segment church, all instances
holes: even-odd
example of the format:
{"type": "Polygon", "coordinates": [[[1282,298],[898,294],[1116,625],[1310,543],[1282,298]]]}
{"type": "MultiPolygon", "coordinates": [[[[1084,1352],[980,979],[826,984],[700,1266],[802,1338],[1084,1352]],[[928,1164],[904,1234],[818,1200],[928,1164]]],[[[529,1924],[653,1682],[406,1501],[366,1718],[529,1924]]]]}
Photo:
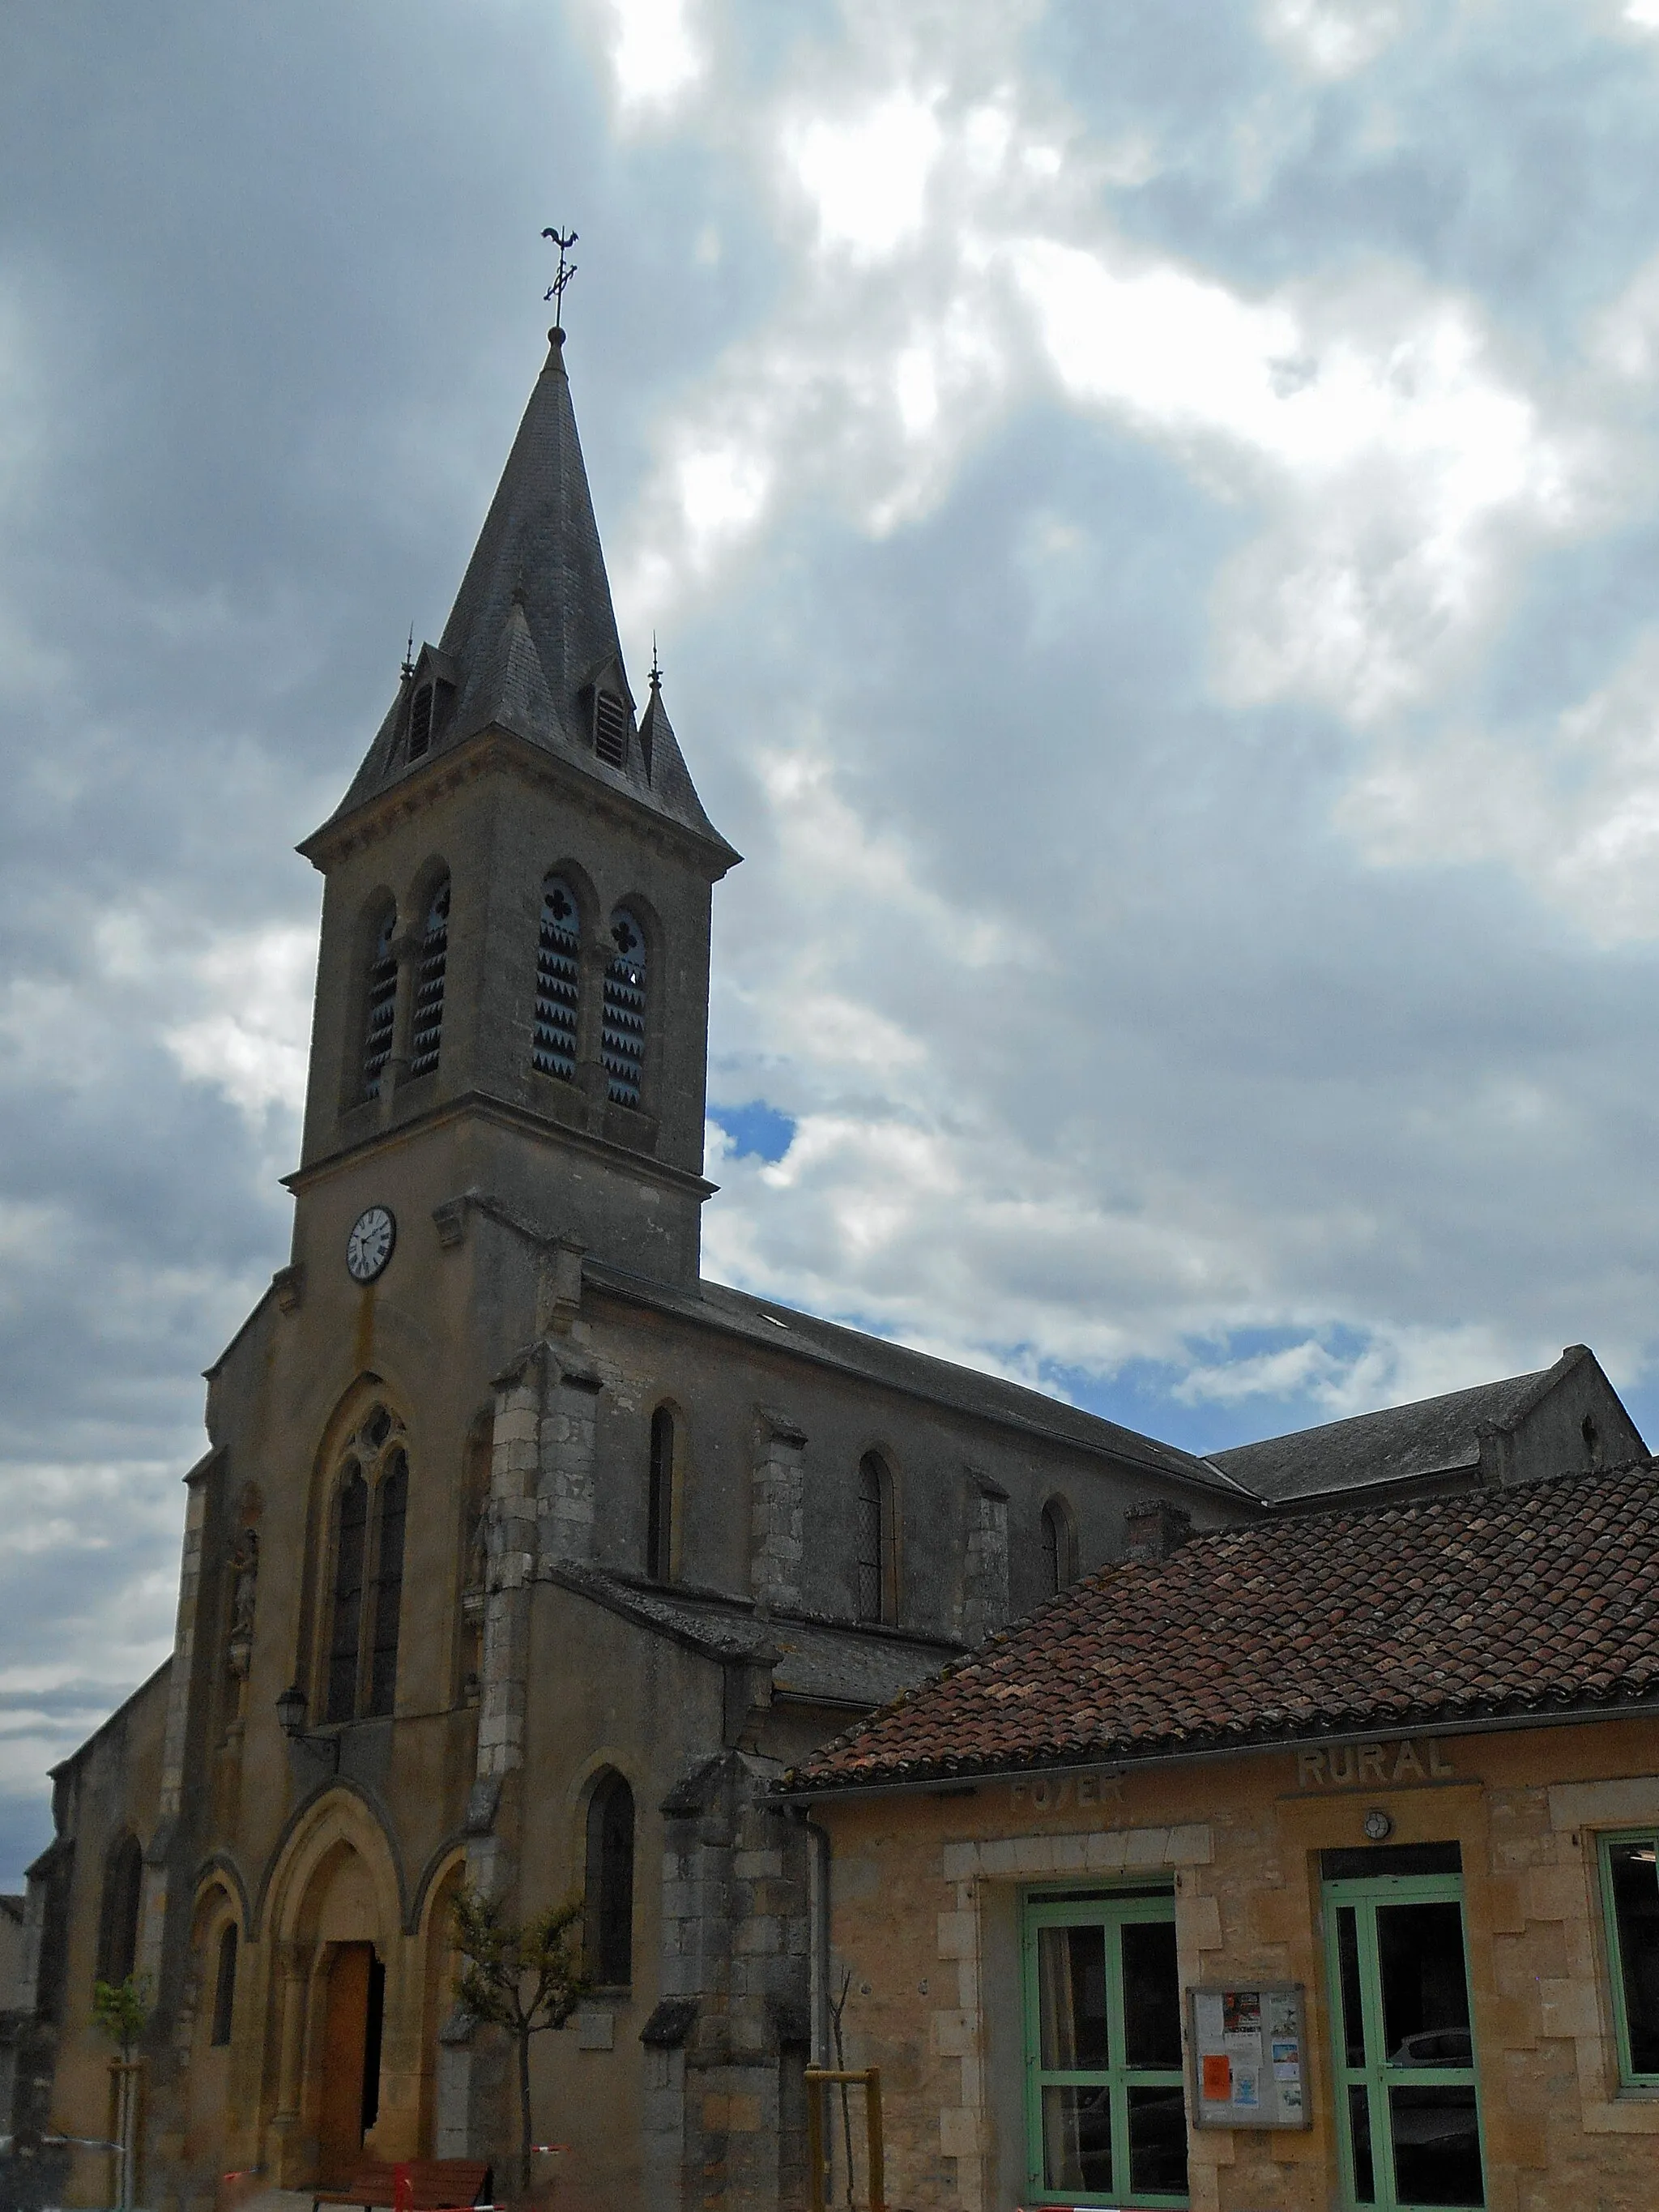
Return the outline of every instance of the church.
{"type": "MultiPolygon", "coordinates": [[[[1431,1404],[1207,1461],[1020,1388],[703,1279],[699,1267],[712,896],[739,857],[704,813],[653,668],[642,707],[625,671],[556,329],[440,642],[420,646],[340,807],[301,849],[325,879],[319,971],[291,1257],[208,1373],[207,1452],[191,1471],[173,1655],[54,1776],[55,1840],[29,1874],[32,2021],[17,2069],[20,2124],[106,2138],[112,2046],[91,2022],[93,1983],[139,1974],[147,1990],[139,2203],[205,2212],[227,2172],[298,2191],[347,2173],[362,2155],[491,2157],[505,2179],[516,2124],[507,2048],[457,2007],[451,1900],[465,1878],[520,1919],[579,1893],[590,1995],[533,2053],[537,2132],[559,2143],[559,2203],[767,2211],[805,2202],[805,2066],[827,2057],[825,1834],[779,1781],[843,1731],[1108,1560],[1162,1557],[1176,1537],[1305,1510],[1334,1491],[1436,1493],[1629,1458],[1644,1446],[1592,1356],[1431,1404]]],[[[76,2152],[70,2201],[110,2202],[107,2154],[76,2152]]]]}

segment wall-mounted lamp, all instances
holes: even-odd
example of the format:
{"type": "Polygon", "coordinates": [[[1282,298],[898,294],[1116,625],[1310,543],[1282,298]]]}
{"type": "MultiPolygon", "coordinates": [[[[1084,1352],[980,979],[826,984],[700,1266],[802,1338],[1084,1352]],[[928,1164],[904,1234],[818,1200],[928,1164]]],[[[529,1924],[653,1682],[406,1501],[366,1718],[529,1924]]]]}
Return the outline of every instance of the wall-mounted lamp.
{"type": "Polygon", "coordinates": [[[326,1760],[331,1771],[338,1771],[340,1741],[337,1735],[307,1735],[305,1729],[308,1701],[301,1686],[295,1682],[280,1694],[276,1703],[280,1726],[289,1741],[326,1760]]]}

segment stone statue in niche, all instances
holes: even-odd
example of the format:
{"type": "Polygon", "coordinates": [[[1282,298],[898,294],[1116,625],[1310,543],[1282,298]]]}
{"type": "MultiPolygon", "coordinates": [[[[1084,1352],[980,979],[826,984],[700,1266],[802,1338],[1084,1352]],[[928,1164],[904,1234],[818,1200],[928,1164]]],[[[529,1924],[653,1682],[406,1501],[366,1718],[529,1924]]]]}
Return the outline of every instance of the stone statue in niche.
{"type": "Polygon", "coordinates": [[[228,1655],[230,1673],[240,1681],[246,1679],[251,1662],[258,1566],[258,1540],[257,1531],[250,1528],[243,1530],[229,1561],[234,1579],[228,1655]]]}

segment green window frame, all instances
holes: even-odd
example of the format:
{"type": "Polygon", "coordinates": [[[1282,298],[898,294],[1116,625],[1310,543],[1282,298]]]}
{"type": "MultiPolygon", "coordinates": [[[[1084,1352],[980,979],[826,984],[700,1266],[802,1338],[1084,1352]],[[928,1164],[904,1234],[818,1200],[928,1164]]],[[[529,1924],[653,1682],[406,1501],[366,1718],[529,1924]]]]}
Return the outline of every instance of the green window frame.
{"type": "Polygon", "coordinates": [[[1603,1832],[1596,1840],[1609,1980],[1621,2086],[1643,2088],[1659,2087],[1659,1828],[1649,1827],[1603,1832]],[[1652,1874],[1640,1876],[1652,1899],[1632,1879],[1644,1868],[1652,1874]]]}
{"type": "Polygon", "coordinates": [[[1082,2207],[1186,2207],[1185,2165],[1189,2132],[1182,2034],[1182,1993],[1175,1963],[1173,1887],[1164,1883],[1029,1892],[1024,1900],[1023,1958],[1028,2202],[1082,2207]],[[1049,2182],[1050,2156],[1070,2134],[1072,2172],[1049,2182]],[[1080,2186],[1085,2155],[1101,2187],[1080,2186]],[[1060,1975],[1065,1976],[1064,2020],[1058,2019],[1060,1975]],[[1134,2185],[1170,2181],[1177,2174],[1180,2188],[1134,2185]]]}
{"type": "Polygon", "coordinates": [[[1474,2031],[1467,1915],[1461,1874],[1328,1880],[1324,1883],[1325,1933],[1342,2203],[1360,2212],[1443,2212],[1446,2206],[1484,2206],[1486,2160],[1474,2031]],[[1378,1913],[1389,1908],[1449,1905],[1458,1909],[1466,2027],[1446,2025],[1406,2036],[1390,2051],[1378,1913]],[[1474,2116],[1477,2161],[1473,2188],[1452,2179],[1456,2153],[1436,2144],[1434,2130],[1456,2129],[1466,2092],[1474,2116]],[[1427,2170],[1440,2179],[1437,2194],[1413,2193],[1398,2167],[1407,2145],[1417,2154],[1419,2173],[1427,2170]],[[1448,2056],[1446,2045],[1467,2045],[1467,2063],[1448,2056]]]}

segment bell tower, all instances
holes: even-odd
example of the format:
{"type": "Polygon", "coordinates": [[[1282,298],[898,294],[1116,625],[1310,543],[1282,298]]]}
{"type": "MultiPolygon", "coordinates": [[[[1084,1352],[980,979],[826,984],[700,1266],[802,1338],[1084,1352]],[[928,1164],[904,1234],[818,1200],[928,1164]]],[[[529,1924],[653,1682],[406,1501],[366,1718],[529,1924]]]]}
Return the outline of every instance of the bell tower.
{"type": "Polygon", "coordinates": [[[340,808],[300,848],[326,879],[301,1164],[289,1182],[301,1202],[343,1181],[357,1189],[366,1162],[433,1201],[477,1188],[613,1265],[687,1286],[697,1280],[706,1066],[711,890],[738,858],[704,814],[669,721],[655,668],[642,714],[628,684],[556,329],[442,636],[406,661],[397,695],[340,808]]]}

